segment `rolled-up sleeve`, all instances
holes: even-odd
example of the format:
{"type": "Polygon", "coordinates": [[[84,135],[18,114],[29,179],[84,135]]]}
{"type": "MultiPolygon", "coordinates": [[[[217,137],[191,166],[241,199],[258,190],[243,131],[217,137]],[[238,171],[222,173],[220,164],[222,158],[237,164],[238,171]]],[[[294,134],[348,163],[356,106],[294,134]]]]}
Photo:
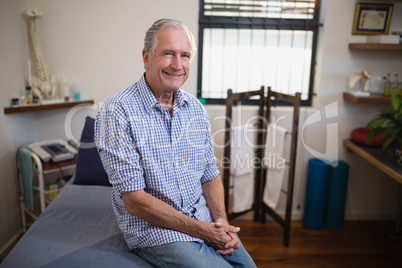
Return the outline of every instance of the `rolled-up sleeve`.
{"type": "Polygon", "coordinates": [[[95,140],[98,151],[104,167],[108,175],[110,182],[120,194],[138,190],[145,188],[145,184],[142,167],[140,163],[140,157],[130,126],[129,118],[126,115],[123,107],[117,103],[113,102],[106,102],[101,108],[96,118],[95,125],[95,140]]]}

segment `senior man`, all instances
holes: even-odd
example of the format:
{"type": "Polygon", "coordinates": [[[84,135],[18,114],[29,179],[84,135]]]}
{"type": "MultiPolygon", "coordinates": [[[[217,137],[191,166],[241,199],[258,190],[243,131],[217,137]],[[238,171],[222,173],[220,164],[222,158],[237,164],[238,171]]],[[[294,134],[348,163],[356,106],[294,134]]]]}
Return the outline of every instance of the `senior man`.
{"type": "Polygon", "coordinates": [[[104,166],[112,186],[112,202],[117,219],[129,248],[136,254],[156,267],[256,267],[253,261],[242,245],[237,235],[240,229],[229,224],[226,218],[223,198],[224,194],[221,179],[216,165],[209,119],[204,108],[196,98],[180,89],[188,78],[192,59],[197,51],[193,35],[181,21],[167,19],[162,19],[155,22],[146,33],[142,54],[145,72],[138,81],[120,93],[106,101],[97,115],[95,127],[95,140],[104,166]]]}

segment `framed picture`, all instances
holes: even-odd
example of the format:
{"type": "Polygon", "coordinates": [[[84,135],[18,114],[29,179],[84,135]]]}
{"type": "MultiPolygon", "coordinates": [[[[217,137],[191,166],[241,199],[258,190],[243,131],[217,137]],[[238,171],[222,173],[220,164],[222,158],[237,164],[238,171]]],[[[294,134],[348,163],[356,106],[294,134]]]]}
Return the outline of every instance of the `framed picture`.
{"type": "Polygon", "coordinates": [[[391,19],[393,8],[393,4],[386,4],[364,3],[357,3],[356,6],[353,27],[352,34],[359,35],[371,35],[388,34],[389,27],[391,19]]]}

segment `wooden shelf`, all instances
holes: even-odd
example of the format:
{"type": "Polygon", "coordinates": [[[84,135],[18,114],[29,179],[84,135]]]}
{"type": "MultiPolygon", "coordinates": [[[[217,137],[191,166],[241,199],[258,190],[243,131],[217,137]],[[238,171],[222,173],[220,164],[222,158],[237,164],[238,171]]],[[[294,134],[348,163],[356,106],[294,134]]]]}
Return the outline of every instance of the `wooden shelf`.
{"type": "Polygon", "coordinates": [[[375,167],[383,172],[392,178],[399,183],[402,184],[402,168],[396,164],[395,160],[396,158],[394,150],[390,149],[386,151],[382,151],[382,149],[368,146],[359,145],[347,139],[343,139],[343,144],[347,149],[352,151],[356,153],[356,154],[364,159],[375,167]]]}
{"type": "Polygon", "coordinates": [[[51,162],[46,162],[42,163],[43,172],[44,171],[50,171],[56,169],[60,169],[58,168],[73,166],[77,164],[77,160],[78,156],[77,155],[72,159],[59,162],[55,162],[57,163],[50,161],[51,162]]]}
{"type": "Polygon", "coordinates": [[[86,104],[91,105],[89,104],[94,104],[94,100],[84,100],[82,101],[78,101],[64,102],[48,104],[41,104],[25,105],[13,107],[5,107],[4,110],[4,114],[8,114],[23,113],[32,112],[45,111],[59,109],[71,108],[77,106],[77,105],[86,104]]]}
{"type": "Polygon", "coordinates": [[[349,45],[349,49],[360,50],[397,50],[402,51],[402,44],[390,44],[372,43],[350,43],[349,45]]]}
{"type": "Polygon", "coordinates": [[[390,99],[389,97],[385,97],[381,95],[371,95],[366,97],[356,96],[348,92],[344,92],[343,94],[343,98],[346,100],[357,103],[371,103],[384,104],[388,104],[390,103],[390,99]]]}

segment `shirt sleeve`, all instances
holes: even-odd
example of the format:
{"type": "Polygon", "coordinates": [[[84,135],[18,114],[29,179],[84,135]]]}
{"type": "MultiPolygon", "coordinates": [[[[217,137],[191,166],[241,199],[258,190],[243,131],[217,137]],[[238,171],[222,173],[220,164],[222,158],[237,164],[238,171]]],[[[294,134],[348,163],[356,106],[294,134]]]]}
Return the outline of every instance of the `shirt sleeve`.
{"type": "Polygon", "coordinates": [[[204,114],[204,119],[206,127],[206,136],[205,138],[206,148],[204,156],[205,162],[205,169],[203,177],[201,179],[201,183],[203,183],[213,179],[217,177],[220,173],[217,167],[217,158],[215,157],[212,136],[211,127],[208,114],[207,113],[204,107],[202,105],[202,107],[204,114]]]}
{"type": "Polygon", "coordinates": [[[131,133],[129,120],[121,104],[113,102],[106,102],[100,110],[96,118],[95,125],[95,140],[98,151],[104,167],[108,175],[110,182],[120,194],[145,188],[145,182],[143,174],[143,170],[140,163],[140,156],[136,147],[135,141],[131,133]]]}

